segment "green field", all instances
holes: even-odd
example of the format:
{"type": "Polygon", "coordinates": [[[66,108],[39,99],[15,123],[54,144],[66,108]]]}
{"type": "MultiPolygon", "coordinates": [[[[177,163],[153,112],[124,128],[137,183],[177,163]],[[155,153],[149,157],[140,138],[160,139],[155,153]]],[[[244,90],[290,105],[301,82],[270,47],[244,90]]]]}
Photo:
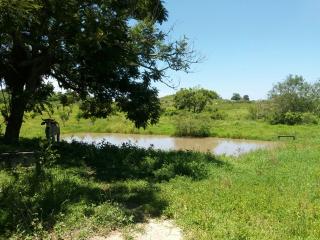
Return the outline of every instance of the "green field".
{"type": "MultiPolygon", "coordinates": [[[[4,169],[0,171],[0,225],[2,239],[86,239],[90,236],[106,234],[114,229],[133,229],[136,223],[142,222],[149,218],[172,218],[183,230],[185,239],[320,239],[320,172],[319,125],[271,125],[266,122],[249,120],[247,116],[250,103],[219,102],[219,108],[227,117],[223,120],[210,120],[210,132],[212,136],[269,140],[276,140],[278,134],[296,134],[297,141],[282,140],[278,148],[270,150],[261,150],[237,157],[219,157],[201,153],[181,152],[165,152],[150,150],[140,150],[130,146],[119,147],[107,146],[99,149],[90,145],[64,143],[49,150],[43,149],[39,157],[47,163],[37,176],[36,167],[26,168],[4,169]]],[[[77,107],[75,106],[69,120],[61,127],[63,133],[89,132],[116,132],[173,135],[175,132],[174,117],[164,114],[157,125],[138,130],[121,114],[115,115],[106,120],[98,120],[93,124],[88,120],[76,120],[77,107]]],[[[39,149],[39,140],[28,139],[44,135],[40,116],[33,119],[29,117],[24,123],[22,134],[26,139],[16,146],[6,146],[0,143],[0,151],[39,149]]]]}
{"type": "MultiPolygon", "coordinates": [[[[268,122],[251,120],[248,117],[249,112],[248,108],[256,103],[254,102],[235,102],[219,100],[211,104],[216,108],[220,110],[225,116],[223,120],[214,120],[210,119],[210,111],[199,115],[204,115],[205,119],[208,119],[208,125],[210,129],[210,136],[226,138],[265,140],[276,140],[278,135],[296,135],[298,139],[315,139],[320,133],[319,125],[298,125],[292,126],[277,124],[279,125],[272,125],[268,122]]],[[[131,121],[127,120],[124,114],[119,112],[112,115],[106,119],[97,119],[93,122],[88,119],[83,119],[77,120],[76,117],[79,111],[77,104],[72,106],[72,113],[64,125],[59,116],[59,112],[63,111],[61,106],[56,110],[52,117],[60,122],[61,130],[62,134],[67,134],[80,132],[111,133],[125,133],[144,134],[171,135],[175,135],[175,126],[176,116],[169,113],[172,108],[172,99],[162,98],[162,105],[165,110],[165,114],[162,114],[158,124],[149,126],[145,129],[141,128],[137,129],[131,121]]],[[[40,126],[41,118],[47,118],[48,114],[39,115],[32,118],[30,114],[26,114],[26,118],[21,131],[21,137],[44,137],[44,126],[40,126]]],[[[190,113],[190,118],[194,117],[190,113]]]]}
{"type": "Polygon", "coordinates": [[[238,1],[201,1],[137,0],[0,0],[0,240],[163,240],[254,240],[320,240],[320,80],[316,69],[319,64],[319,2],[314,1],[238,1]]]}

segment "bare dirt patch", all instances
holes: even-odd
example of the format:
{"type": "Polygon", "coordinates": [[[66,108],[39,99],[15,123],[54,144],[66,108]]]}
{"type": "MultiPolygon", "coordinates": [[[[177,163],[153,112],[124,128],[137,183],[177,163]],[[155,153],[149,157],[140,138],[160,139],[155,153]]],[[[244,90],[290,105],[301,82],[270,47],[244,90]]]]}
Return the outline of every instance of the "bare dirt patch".
{"type": "Polygon", "coordinates": [[[89,239],[90,240],[125,240],[129,236],[135,240],[164,240],[162,239],[169,240],[182,240],[182,230],[176,226],[171,220],[156,220],[152,219],[147,223],[137,227],[137,229],[141,229],[141,231],[136,231],[129,233],[122,233],[118,231],[114,231],[109,235],[105,237],[101,236],[96,236],[89,239]]]}

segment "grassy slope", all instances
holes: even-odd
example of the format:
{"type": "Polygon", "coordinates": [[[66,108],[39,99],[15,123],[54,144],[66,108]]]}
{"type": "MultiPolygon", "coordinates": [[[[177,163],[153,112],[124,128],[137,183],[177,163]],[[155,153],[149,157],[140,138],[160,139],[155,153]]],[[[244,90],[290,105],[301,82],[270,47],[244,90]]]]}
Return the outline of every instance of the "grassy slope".
{"type": "MultiPolygon", "coordinates": [[[[244,155],[239,158],[225,157],[220,158],[225,164],[219,166],[215,164],[206,164],[209,174],[205,179],[197,180],[187,177],[175,177],[167,182],[156,182],[145,179],[105,180],[93,177],[96,170],[86,166],[63,169],[54,167],[51,171],[56,174],[57,185],[62,192],[56,192],[57,197],[67,201],[61,206],[57,204],[55,223],[49,232],[53,235],[77,237],[99,231],[103,229],[107,232],[116,227],[131,227],[132,220],[129,216],[137,214],[132,211],[132,204],[139,214],[148,215],[158,208],[159,214],[174,218],[183,229],[188,239],[316,239],[320,239],[320,195],[319,186],[320,182],[319,147],[320,139],[318,126],[273,126],[266,123],[246,120],[248,104],[239,103],[221,103],[221,109],[229,116],[226,120],[212,121],[212,134],[223,137],[247,138],[271,140],[278,134],[297,134],[298,140],[287,144],[275,150],[263,150],[244,155]],[[74,231],[81,226],[80,233],[74,231]],[[115,223],[114,217],[119,220],[119,224],[115,223]],[[65,192],[61,190],[69,186],[65,192]]],[[[73,116],[62,130],[66,132],[90,131],[103,132],[126,132],[164,134],[172,134],[174,130],[172,120],[166,116],[162,118],[159,124],[142,131],[136,131],[131,124],[121,116],[112,116],[109,120],[98,120],[92,127],[87,120],[81,120],[79,125],[73,116]]],[[[39,124],[40,118],[25,122],[22,135],[42,136],[42,129],[39,124]]],[[[11,174],[1,170],[0,185],[5,186],[12,179],[11,174]]],[[[82,156],[81,151],[72,156],[74,162],[81,160],[76,156],[82,156]]],[[[170,161],[175,162],[180,158],[172,156],[170,161]]],[[[41,230],[36,229],[33,234],[40,234],[41,230]]],[[[132,152],[128,156],[132,159],[132,152]]],[[[141,161],[139,157],[134,161],[141,161]]],[[[134,219],[133,223],[139,220],[134,219]]]]}

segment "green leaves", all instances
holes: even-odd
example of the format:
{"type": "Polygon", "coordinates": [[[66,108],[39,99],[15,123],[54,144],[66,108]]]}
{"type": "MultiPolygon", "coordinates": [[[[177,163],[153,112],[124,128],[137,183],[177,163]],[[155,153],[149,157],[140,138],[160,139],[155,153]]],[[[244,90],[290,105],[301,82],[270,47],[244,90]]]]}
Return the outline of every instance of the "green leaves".
{"type": "Polygon", "coordinates": [[[220,98],[216,92],[200,88],[191,88],[187,89],[182,89],[176,93],[174,100],[176,109],[184,109],[189,111],[193,111],[194,113],[198,113],[202,112],[209,102],[210,103],[212,100],[220,98]]]}
{"type": "Polygon", "coordinates": [[[100,101],[96,99],[92,98],[89,98],[81,102],[80,108],[81,112],[81,116],[86,119],[95,117],[104,118],[108,116],[112,111],[112,107],[111,102],[105,101],[100,101]]]}
{"type": "Polygon", "coordinates": [[[273,104],[273,108],[274,116],[272,120],[273,123],[277,123],[294,124],[302,122],[302,114],[307,112],[312,113],[318,115],[320,114],[319,109],[320,94],[319,89],[319,83],[310,84],[301,76],[297,76],[289,75],[285,81],[276,84],[273,88],[269,93],[269,97],[273,104]]]}
{"type": "MultiPolygon", "coordinates": [[[[13,97],[21,95],[25,96],[19,101],[35,106],[43,100],[43,83],[45,78],[50,78],[57,81],[60,87],[76,92],[84,102],[83,107],[84,117],[106,117],[110,114],[111,104],[115,102],[138,127],[145,127],[150,123],[155,123],[159,117],[160,107],[157,90],[152,87],[152,82],[159,81],[169,85],[165,70],[184,71],[188,72],[192,63],[198,62],[194,51],[190,48],[186,38],[171,42],[167,40],[169,33],[162,32],[158,27],[162,22],[167,20],[167,12],[161,0],[99,0],[87,1],[71,0],[67,1],[53,0],[0,0],[0,29],[4,29],[0,35],[0,80],[4,79],[5,85],[13,97]]],[[[18,107],[12,105],[10,111],[18,107]]],[[[20,122],[18,119],[9,121],[20,122]]]]}
{"type": "Polygon", "coordinates": [[[237,101],[241,100],[241,97],[239,93],[233,93],[233,97],[232,95],[231,100],[237,101]]]}
{"type": "MultiPolygon", "coordinates": [[[[0,23],[4,23],[9,22],[9,21],[21,26],[26,23],[24,21],[30,20],[30,18],[35,21],[35,15],[36,11],[40,10],[42,6],[39,3],[39,1],[29,0],[0,0],[0,23]]],[[[9,24],[7,27],[11,27],[9,24]]]]}

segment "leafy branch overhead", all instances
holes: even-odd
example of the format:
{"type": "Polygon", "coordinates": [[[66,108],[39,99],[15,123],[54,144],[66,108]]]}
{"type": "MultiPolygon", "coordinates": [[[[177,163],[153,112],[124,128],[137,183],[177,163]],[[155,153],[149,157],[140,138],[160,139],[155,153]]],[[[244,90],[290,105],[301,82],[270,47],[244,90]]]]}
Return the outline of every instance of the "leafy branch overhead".
{"type": "MultiPolygon", "coordinates": [[[[169,70],[189,72],[192,64],[201,60],[190,45],[186,37],[176,41],[168,41],[170,32],[165,32],[160,29],[162,23],[167,20],[168,14],[161,0],[99,0],[87,1],[71,0],[67,1],[51,0],[0,0],[0,26],[2,30],[0,34],[0,81],[4,82],[11,99],[6,134],[6,139],[10,141],[18,139],[24,112],[44,100],[43,96],[49,97],[49,92],[40,91],[40,89],[49,89],[49,86],[45,87],[45,79],[53,79],[64,89],[77,92],[81,99],[86,100],[89,96],[93,102],[102,103],[95,106],[106,109],[95,109],[100,117],[107,117],[111,103],[116,103],[119,109],[127,113],[127,117],[135,122],[138,127],[157,122],[160,112],[157,88],[152,87],[152,82],[161,82],[168,85],[173,86],[165,71],[169,70]]],[[[96,114],[92,112],[87,116],[96,114]]]]}

